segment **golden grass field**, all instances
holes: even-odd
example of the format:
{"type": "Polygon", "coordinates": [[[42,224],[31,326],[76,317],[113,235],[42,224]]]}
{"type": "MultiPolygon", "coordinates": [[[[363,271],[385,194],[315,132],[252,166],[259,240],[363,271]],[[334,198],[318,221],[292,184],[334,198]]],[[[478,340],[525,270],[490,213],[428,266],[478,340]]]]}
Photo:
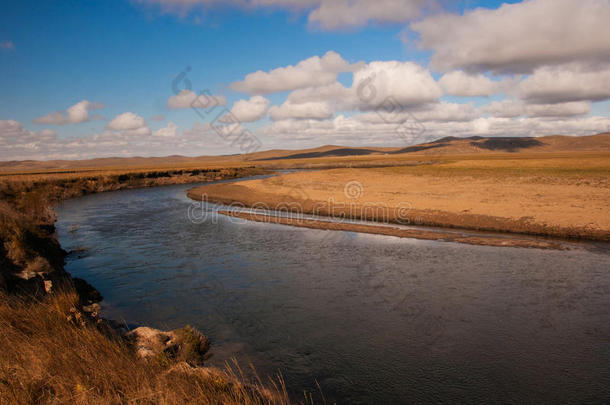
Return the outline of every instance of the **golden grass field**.
{"type": "MultiPolygon", "coordinates": [[[[511,153],[444,155],[409,156],[403,160],[404,166],[335,169],[287,174],[271,178],[230,184],[208,185],[188,192],[193,199],[200,199],[204,193],[209,200],[226,203],[239,202],[249,206],[262,202],[272,207],[284,201],[301,204],[307,214],[331,200],[336,208],[355,206],[346,216],[377,220],[367,207],[388,207],[391,221],[398,222],[392,215],[396,207],[408,212],[409,222],[437,226],[604,240],[610,240],[610,150],[601,152],[511,153]],[[345,187],[350,184],[358,191],[351,195],[346,195],[345,187]]],[[[334,214],[323,208],[316,212],[325,215],[334,214]]],[[[343,214],[335,210],[334,215],[343,214]]]]}

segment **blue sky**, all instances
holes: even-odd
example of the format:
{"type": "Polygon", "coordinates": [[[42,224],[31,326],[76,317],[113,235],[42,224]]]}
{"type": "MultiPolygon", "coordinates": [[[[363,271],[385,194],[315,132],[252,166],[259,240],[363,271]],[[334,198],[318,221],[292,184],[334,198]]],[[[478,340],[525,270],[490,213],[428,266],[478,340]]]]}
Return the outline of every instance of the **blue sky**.
{"type": "MultiPolygon", "coordinates": [[[[365,71],[372,62],[413,63],[423,68],[436,82],[452,71],[466,72],[469,77],[487,78],[495,82],[507,81],[502,89],[471,97],[462,90],[442,88],[442,92],[414,103],[406,85],[393,95],[392,74],[403,74],[409,70],[390,71],[389,82],[379,85],[391,96],[410,101],[400,107],[424,120],[443,103],[474,106],[479,115],[471,118],[471,129],[466,128],[461,116],[459,135],[472,135],[490,127],[490,136],[523,134],[535,136],[562,130],[561,123],[549,124],[549,117],[566,121],[564,132],[571,133],[578,125],[572,121],[609,116],[609,95],[601,91],[565,99],[548,89],[535,89],[507,95],[507,89],[520,87],[518,81],[540,73],[542,82],[549,75],[576,71],[585,80],[608,77],[598,62],[608,57],[610,36],[589,50],[587,66],[573,66],[582,57],[576,41],[558,63],[553,54],[530,67],[487,69],[445,59],[442,69],[435,60],[454,38],[433,39],[435,18],[450,15],[456,31],[468,23],[466,19],[476,7],[500,14],[496,17],[502,22],[502,10],[527,19],[528,10],[502,8],[502,1],[481,1],[441,2],[431,6],[424,0],[405,0],[405,9],[416,3],[422,10],[403,18],[376,14],[365,5],[327,12],[317,24],[311,19],[327,0],[295,0],[300,6],[286,6],[287,0],[270,1],[275,7],[259,6],[255,0],[245,7],[236,1],[228,7],[213,0],[201,0],[195,7],[185,7],[182,0],[102,1],[32,1],[4,2],[0,19],[0,113],[1,161],[11,157],[44,159],[64,157],[73,158],[112,155],[216,154],[240,152],[205,129],[206,123],[189,108],[168,108],[172,80],[188,66],[188,77],[195,91],[206,89],[225,98],[228,111],[234,103],[257,95],[268,100],[270,110],[257,120],[240,124],[262,140],[261,150],[279,147],[294,148],[330,143],[348,143],[360,145],[396,145],[401,143],[387,128],[359,126],[373,108],[315,99],[305,109],[286,107],[287,115],[271,114],[273,106],[280,107],[292,91],[307,88],[302,86],[276,92],[237,92],[232,84],[245,79],[248,74],[258,71],[268,72],[333,51],[349,64],[363,63],[365,71]],[[490,118],[489,111],[478,111],[493,102],[506,100],[528,105],[530,113],[498,118],[501,130],[488,123],[473,123],[478,117],[490,118]],[[89,110],[88,118],[62,123],[52,119],[33,122],[48,114],[64,110],[84,100],[104,106],[89,110]],[[334,136],[330,124],[339,116],[358,121],[348,124],[376,135],[352,137],[334,136]],[[155,132],[169,123],[176,125],[175,139],[155,139],[155,132]],[[558,108],[566,102],[567,116],[544,113],[540,117],[531,112],[558,108]],[[322,118],[318,115],[306,116],[316,102],[332,115],[322,118]],[[361,20],[332,26],[349,12],[361,20]],[[135,115],[146,129],[134,131],[136,124],[121,124],[135,115]],[[506,121],[530,120],[522,132],[506,121]],[[93,138],[103,136],[108,140],[98,148],[93,138]],[[111,124],[115,118],[127,112],[130,116],[111,124]],[[79,145],[68,146],[67,140],[79,140],[79,145]],[[421,47],[428,37],[431,46],[421,47]],[[420,31],[412,27],[421,21],[420,31]],[[118,146],[112,148],[113,135],[118,146]],[[589,110],[582,114],[585,102],[589,110]]],[[[549,18],[568,18],[571,0],[531,0],[549,9],[549,18]]],[[[451,130],[450,122],[431,117],[427,136],[434,137],[451,130]]],[[[347,89],[356,85],[354,67],[336,74],[338,82],[347,89]]],[[[579,136],[609,127],[607,120],[583,125],[579,136]]],[[[480,49],[482,45],[466,43],[473,38],[467,33],[455,43],[458,49],[480,49]]],[[[610,7],[606,0],[586,0],[606,12],[610,7]]],[[[523,30],[545,36],[539,27],[523,26],[523,30]]],[[[517,53],[514,62],[523,67],[530,62],[517,53]]],[[[468,80],[457,76],[452,81],[468,80]]],[[[315,92],[320,83],[310,86],[315,92]]],[[[513,7],[523,6],[515,0],[513,7]]]]}

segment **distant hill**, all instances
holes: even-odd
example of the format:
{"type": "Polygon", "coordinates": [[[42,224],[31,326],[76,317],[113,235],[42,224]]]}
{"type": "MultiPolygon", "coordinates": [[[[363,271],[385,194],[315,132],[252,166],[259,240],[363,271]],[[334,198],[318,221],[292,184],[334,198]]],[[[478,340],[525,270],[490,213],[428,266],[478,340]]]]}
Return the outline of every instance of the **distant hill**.
{"type": "Polygon", "coordinates": [[[236,155],[189,157],[175,155],[164,157],[137,157],[121,158],[115,157],[84,160],[22,161],[0,162],[0,172],[22,172],[84,170],[143,168],[214,166],[224,166],[231,165],[240,166],[258,164],[269,161],[376,155],[385,155],[398,156],[407,154],[440,155],[484,153],[518,153],[523,151],[540,153],[565,152],[581,152],[610,151],[610,132],[588,136],[550,136],[534,138],[530,137],[482,137],[478,136],[465,138],[453,137],[445,137],[432,142],[404,147],[350,147],[334,145],[328,145],[316,148],[299,150],[269,150],[246,155],[236,155]]]}
{"type": "Polygon", "coordinates": [[[305,151],[276,151],[270,156],[252,156],[250,160],[267,160],[300,159],[343,156],[382,155],[419,154],[454,154],[498,152],[507,153],[516,153],[521,151],[538,152],[600,151],[605,150],[610,151],[610,133],[605,133],[589,136],[549,136],[536,138],[530,137],[483,137],[477,136],[465,138],[453,137],[445,137],[432,142],[400,148],[355,148],[336,146],[326,146],[305,151]]]}

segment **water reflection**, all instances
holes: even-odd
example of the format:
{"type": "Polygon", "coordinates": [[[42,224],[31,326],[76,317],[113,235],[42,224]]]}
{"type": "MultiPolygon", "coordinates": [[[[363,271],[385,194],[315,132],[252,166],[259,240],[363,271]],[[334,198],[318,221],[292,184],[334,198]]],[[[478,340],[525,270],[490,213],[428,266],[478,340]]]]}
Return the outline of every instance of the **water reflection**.
{"type": "Polygon", "coordinates": [[[225,217],[195,225],[188,220],[186,191],[191,185],[93,195],[65,202],[58,209],[60,241],[66,250],[84,247],[87,252],[68,261],[68,271],[91,282],[105,295],[105,316],[160,328],[176,328],[188,323],[200,329],[213,340],[213,361],[220,364],[234,355],[243,363],[253,362],[259,371],[271,374],[280,369],[291,388],[315,390],[316,379],[326,394],[340,403],[537,402],[571,403],[600,402],[610,399],[610,274],[610,256],[606,245],[561,251],[474,246],[339,232],[342,237],[328,237],[329,232],[261,223],[235,224],[225,217]]]}

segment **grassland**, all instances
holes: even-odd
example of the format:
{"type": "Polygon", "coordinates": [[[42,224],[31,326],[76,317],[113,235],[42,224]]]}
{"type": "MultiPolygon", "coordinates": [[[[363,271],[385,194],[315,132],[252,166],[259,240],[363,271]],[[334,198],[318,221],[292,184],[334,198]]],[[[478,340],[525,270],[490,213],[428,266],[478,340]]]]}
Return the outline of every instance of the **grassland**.
{"type": "MultiPolygon", "coordinates": [[[[433,156],[409,155],[404,157],[401,166],[346,168],[294,173],[266,179],[229,184],[208,185],[189,191],[189,197],[198,200],[204,197],[209,201],[228,204],[238,202],[248,206],[265,206],[272,208],[286,204],[299,207],[306,213],[373,220],[478,230],[507,232],[546,236],[600,240],[610,240],[610,151],[597,152],[555,153],[509,153],[446,155],[433,156]]],[[[379,162],[383,157],[375,156],[373,160],[365,157],[359,160],[363,163],[379,162]]],[[[317,159],[327,164],[338,159],[317,159]]],[[[398,158],[393,156],[389,158],[393,163],[398,158]]]]}

